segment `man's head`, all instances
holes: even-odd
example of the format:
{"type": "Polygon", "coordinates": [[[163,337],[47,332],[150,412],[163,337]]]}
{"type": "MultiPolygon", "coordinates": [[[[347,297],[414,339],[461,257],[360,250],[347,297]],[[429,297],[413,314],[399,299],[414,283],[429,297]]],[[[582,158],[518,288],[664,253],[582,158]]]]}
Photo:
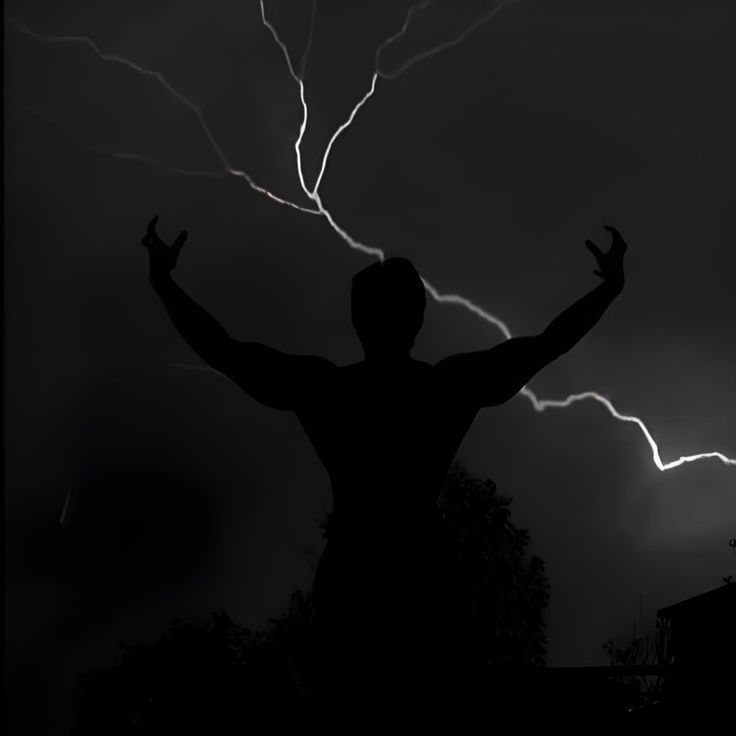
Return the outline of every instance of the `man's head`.
{"type": "Polygon", "coordinates": [[[426,299],[422,281],[412,264],[405,258],[390,258],[382,262],[376,262],[353,276],[351,298],[352,322],[367,356],[396,356],[407,355],[413,346],[415,337],[422,325],[426,299]]]}

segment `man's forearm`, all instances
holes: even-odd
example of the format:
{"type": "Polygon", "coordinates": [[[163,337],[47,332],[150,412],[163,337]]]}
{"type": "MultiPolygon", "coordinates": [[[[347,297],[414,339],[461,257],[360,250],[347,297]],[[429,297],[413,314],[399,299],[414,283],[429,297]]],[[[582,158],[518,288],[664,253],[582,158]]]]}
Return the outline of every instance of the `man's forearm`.
{"type": "Polygon", "coordinates": [[[226,347],[232,340],[226,331],[215,319],[184,292],[167,272],[161,275],[151,274],[148,280],[161,299],[175,327],[187,343],[208,363],[216,362],[226,347]]]}
{"type": "Polygon", "coordinates": [[[549,342],[551,349],[558,355],[568,351],[595,325],[611,303],[622,292],[624,282],[615,280],[606,280],[563,312],[551,322],[544,332],[544,336],[549,342]]]}

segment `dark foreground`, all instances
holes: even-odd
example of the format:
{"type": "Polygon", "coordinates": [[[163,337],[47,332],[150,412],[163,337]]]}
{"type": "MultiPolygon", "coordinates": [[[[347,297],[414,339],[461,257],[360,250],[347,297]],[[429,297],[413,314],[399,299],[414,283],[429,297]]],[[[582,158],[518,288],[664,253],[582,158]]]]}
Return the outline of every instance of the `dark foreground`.
{"type": "Polygon", "coordinates": [[[453,672],[443,683],[427,683],[422,673],[406,669],[397,677],[395,661],[382,661],[368,670],[364,663],[356,663],[354,672],[344,672],[338,690],[331,692],[314,688],[316,663],[305,656],[306,632],[274,632],[267,636],[239,628],[222,612],[205,626],[178,622],[155,644],[124,647],[116,667],[84,673],[79,679],[74,696],[75,736],[91,734],[278,733],[286,731],[344,733],[400,727],[413,731],[431,727],[452,728],[454,733],[492,733],[495,729],[564,728],[571,731],[628,733],[687,725],[710,731],[729,714],[734,693],[733,670],[698,672],[650,667],[487,669],[479,673],[453,672]]]}

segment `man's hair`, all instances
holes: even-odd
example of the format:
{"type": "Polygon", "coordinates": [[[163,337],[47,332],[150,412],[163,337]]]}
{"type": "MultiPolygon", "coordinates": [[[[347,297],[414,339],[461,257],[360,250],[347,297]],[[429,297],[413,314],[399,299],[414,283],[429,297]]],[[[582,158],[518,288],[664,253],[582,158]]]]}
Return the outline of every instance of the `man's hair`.
{"type": "Polygon", "coordinates": [[[391,258],[372,264],[355,275],[352,281],[351,303],[352,323],[366,351],[385,348],[411,348],[422,324],[426,301],[424,286],[419,274],[409,260],[402,258],[391,258]]]}

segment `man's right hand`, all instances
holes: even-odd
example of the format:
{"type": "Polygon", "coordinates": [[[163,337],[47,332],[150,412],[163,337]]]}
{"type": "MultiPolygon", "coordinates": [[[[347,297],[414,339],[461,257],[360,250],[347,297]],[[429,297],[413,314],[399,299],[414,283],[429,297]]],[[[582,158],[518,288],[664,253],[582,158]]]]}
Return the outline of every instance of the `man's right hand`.
{"type": "Polygon", "coordinates": [[[156,232],[156,226],[159,215],[155,215],[148,224],[147,231],[141,242],[149,251],[149,275],[152,280],[169,274],[175,267],[180,253],[187,238],[187,230],[182,231],[171,246],[167,246],[156,232]]]}
{"type": "Polygon", "coordinates": [[[616,228],[609,226],[603,226],[612,235],[612,242],[608,251],[604,252],[594,243],[590,240],[585,241],[586,246],[594,256],[597,262],[598,269],[593,272],[604,280],[623,287],[624,281],[623,258],[628,246],[616,228]]]}

